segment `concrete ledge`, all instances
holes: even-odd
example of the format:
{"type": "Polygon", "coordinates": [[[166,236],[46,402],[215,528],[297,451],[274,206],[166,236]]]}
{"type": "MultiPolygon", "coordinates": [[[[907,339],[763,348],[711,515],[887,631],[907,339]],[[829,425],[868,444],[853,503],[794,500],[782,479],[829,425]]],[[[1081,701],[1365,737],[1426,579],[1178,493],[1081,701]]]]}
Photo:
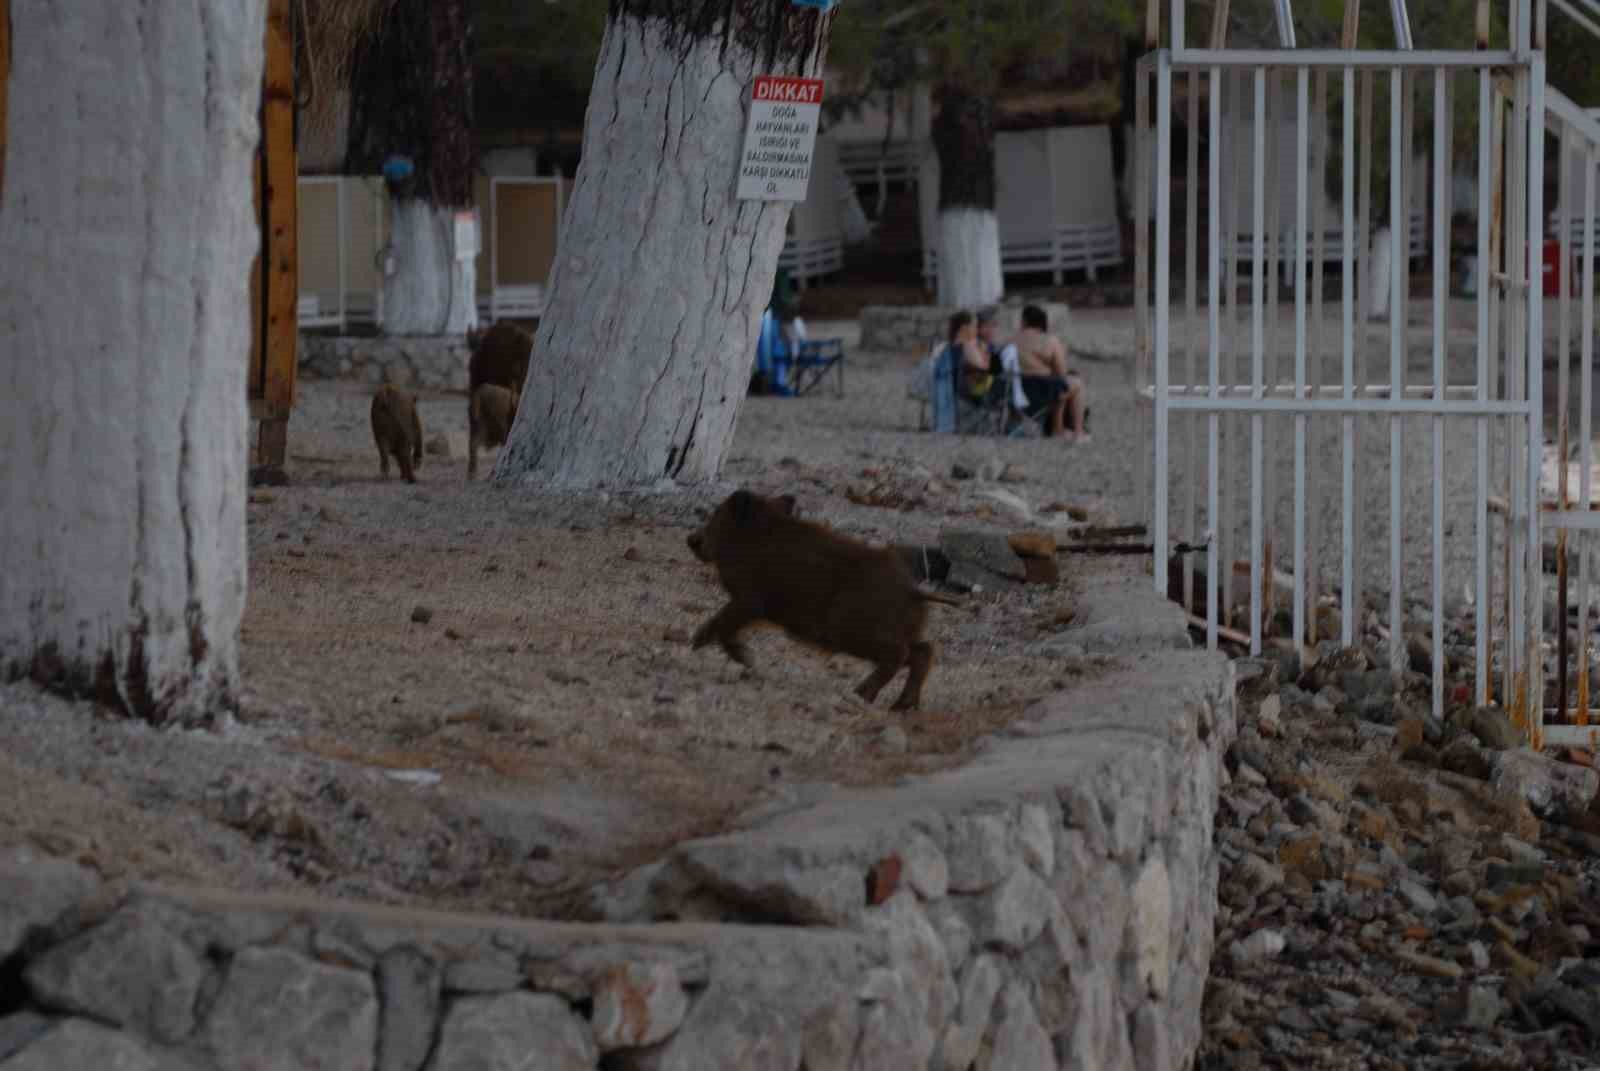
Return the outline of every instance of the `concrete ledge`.
{"type": "Polygon", "coordinates": [[[467,387],[467,364],[469,353],[464,337],[455,335],[432,337],[352,337],[302,334],[299,339],[298,361],[302,373],[323,378],[353,379],[375,385],[380,383],[464,391],[467,387]]]}
{"type": "Polygon", "coordinates": [[[380,1068],[384,1071],[518,1066],[528,1052],[549,1053],[539,1067],[586,1069],[804,1068],[808,1071],[954,1068],[1166,1071],[1189,1065],[1199,1041],[1201,1000],[1212,949],[1218,866],[1211,835],[1223,752],[1235,734],[1233,667],[1218,654],[1169,650],[1166,605],[1145,581],[1130,578],[1086,593],[1091,628],[1115,631],[1136,653],[1090,684],[1040,703],[964,768],[874,791],[818,786],[807,799],[767,807],[736,832],[688,843],[595,896],[608,924],[530,922],[147,887],[113,897],[73,864],[15,859],[0,866],[0,955],[25,983],[27,1004],[0,1022],[0,1067],[380,1068]]]}

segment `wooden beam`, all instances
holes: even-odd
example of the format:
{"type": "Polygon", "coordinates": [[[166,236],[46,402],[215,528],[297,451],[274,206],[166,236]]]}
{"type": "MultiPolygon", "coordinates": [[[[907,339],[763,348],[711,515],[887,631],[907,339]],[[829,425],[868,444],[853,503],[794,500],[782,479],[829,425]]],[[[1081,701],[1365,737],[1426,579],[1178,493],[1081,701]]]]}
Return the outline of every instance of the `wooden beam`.
{"type": "Polygon", "coordinates": [[[267,11],[262,133],[264,224],[262,236],[263,269],[265,273],[265,332],[263,340],[263,399],[265,411],[259,442],[259,464],[281,469],[286,459],[287,423],[294,400],[297,359],[297,313],[298,291],[297,252],[297,156],[294,142],[295,100],[291,0],[268,0],[267,11]]]}
{"type": "Polygon", "coordinates": [[[1145,36],[1145,46],[1147,51],[1156,51],[1160,46],[1159,28],[1160,24],[1160,6],[1161,0],[1147,0],[1146,9],[1145,36]]]}

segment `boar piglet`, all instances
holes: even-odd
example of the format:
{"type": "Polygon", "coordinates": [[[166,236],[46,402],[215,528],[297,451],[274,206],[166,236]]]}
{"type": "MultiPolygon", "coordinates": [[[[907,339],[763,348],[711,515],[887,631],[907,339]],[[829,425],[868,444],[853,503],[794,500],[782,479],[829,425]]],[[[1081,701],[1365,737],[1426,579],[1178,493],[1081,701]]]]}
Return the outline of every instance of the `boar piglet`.
{"type": "Polygon", "coordinates": [[[477,387],[470,398],[468,461],[467,477],[470,481],[476,476],[478,450],[484,447],[498,447],[506,442],[520,399],[520,388],[512,389],[487,383],[477,387]]]}
{"type": "Polygon", "coordinates": [[[722,503],[702,527],[688,537],[688,545],[700,560],[714,564],[731,601],[697,631],[691,643],[696,649],[716,640],[730,657],[746,666],[753,664],[739,634],[746,627],[762,620],[779,626],[792,637],[828,652],[849,654],[869,661],[875,667],[855,692],[869,703],[903,666],[909,669],[907,682],[893,709],[916,709],[934,657],[934,646],[923,638],[929,601],[957,604],[955,600],[919,591],[902,557],[794,516],[794,497],[767,498],[740,489],[722,503]]]}
{"type": "Polygon", "coordinates": [[[371,405],[371,426],[380,457],[380,473],[385,479],[388,475],[390,454],[397,460],[402,477],[408,482],[416,482],[415,469],[421,465],[423,454],[423,437],[414,397],[386,383],[375,392],[371,405]]]}

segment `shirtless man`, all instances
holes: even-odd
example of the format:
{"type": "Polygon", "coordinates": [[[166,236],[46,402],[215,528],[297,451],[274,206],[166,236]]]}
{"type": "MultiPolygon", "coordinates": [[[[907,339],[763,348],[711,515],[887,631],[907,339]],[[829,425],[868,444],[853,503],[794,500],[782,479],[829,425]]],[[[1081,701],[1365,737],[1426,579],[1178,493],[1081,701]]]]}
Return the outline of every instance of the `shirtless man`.
{"type": "Polygon", "coordinates": [[[1060,340],[1048,333],[1048,318],[1043,309],[1029,304],[1022,311],[1022,329],[1013,341],[1017,349],[1019,371],[1023,377],[1022,386],[1031,407],[1050,406],[1048,435],[1063,436],[1068,442],[1086,442],[1090,439],[1084,427],[1085,391],[1082,379],[1067,369],[1065,349],[1060,340]],[[1069,416],[1071,430],[1066,430],[1069,416]]]}

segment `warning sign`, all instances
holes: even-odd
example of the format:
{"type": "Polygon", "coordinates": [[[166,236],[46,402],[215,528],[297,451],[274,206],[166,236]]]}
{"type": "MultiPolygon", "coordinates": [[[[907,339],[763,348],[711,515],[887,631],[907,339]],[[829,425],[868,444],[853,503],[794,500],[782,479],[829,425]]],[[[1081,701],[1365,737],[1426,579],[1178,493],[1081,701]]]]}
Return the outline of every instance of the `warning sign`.
{"type": "Polygon", "coordinates": [[[772,76],[762,76],[754,81],[748,124],[740,163],[738,199],[777,201],[803,201],[806,197],[824,88],[822,80],[772,76]]]}

